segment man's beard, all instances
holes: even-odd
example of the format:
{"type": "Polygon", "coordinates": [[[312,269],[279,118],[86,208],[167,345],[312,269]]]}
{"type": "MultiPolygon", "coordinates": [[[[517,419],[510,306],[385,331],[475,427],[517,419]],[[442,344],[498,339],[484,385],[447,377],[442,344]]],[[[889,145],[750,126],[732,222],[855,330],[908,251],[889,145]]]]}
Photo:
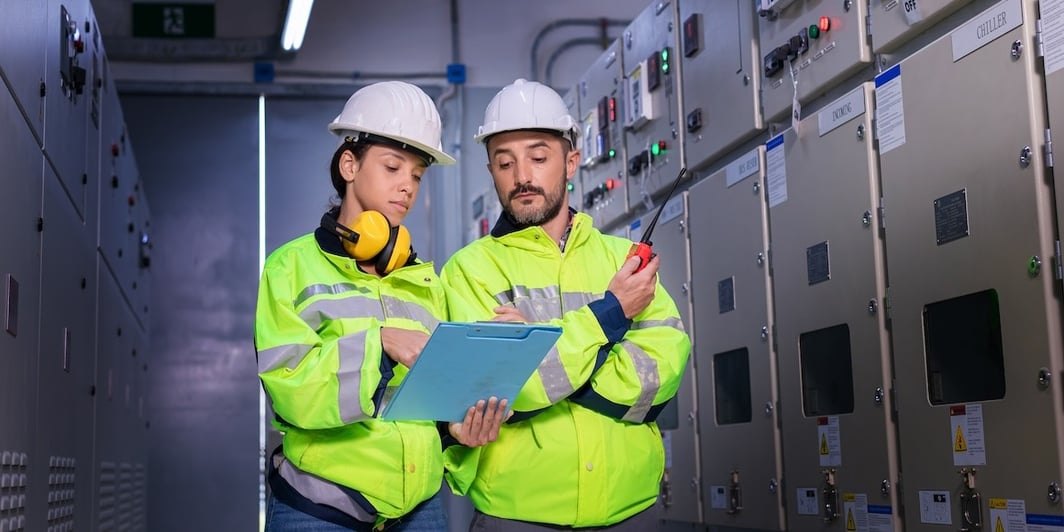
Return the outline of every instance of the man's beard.
{"type": "Polygon", "coordinates": [[[516,225],[524,227],[541,225],[557,216],[566,202],[566,186],[564,179],[557,190],[549,195],[543,188],[528,184],[520,185],[511,191],[507,200],[503,202],[506,213],[516,225]],[[535,193],[544,197],[544,206],[530,211],[526,210],[522,213],[517,212],[513,205],[514,197],[524,193],[535,193]]]}

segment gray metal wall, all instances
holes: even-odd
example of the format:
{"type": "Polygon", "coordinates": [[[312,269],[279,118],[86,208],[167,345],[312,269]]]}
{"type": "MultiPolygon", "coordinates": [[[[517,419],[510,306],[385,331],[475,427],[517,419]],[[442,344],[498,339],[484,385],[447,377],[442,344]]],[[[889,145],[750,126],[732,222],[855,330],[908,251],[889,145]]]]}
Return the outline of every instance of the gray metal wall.
{"type": "Polygon", "coordinates": [[[137,142],[141,173],[154,202],[153,226],[156,243],[152,264],[158,280],[152,297],[153,318],[152,359],[148,382],[150,461],[153,479],[148,489],[149,531],[219,530],[255,530],[258,524],[259,392],[252,335],[258,271],[258,98],[209,98],[124,95],[130,134],[137,142]]]}

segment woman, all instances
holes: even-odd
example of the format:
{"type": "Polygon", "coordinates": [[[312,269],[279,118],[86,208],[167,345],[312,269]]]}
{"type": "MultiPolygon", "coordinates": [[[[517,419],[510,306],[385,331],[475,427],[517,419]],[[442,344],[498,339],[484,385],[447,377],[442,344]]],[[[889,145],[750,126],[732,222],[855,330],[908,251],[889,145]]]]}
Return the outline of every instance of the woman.
{"type": "Polygon", "coordinates": [[[415,202],[422,176],[432,163],[453,164],[455,160],[441,150],[440,117],[431,99],[415,86],[400,82],[381,82],[355,92],[328,128],[343,139],[330,164],[331,179],[340,203],[323,215],[321,227],[278,248],[266,261],[260,286],[255,333],[259,375],[276,413],[275,425],[284,435],[283,445],[270,458],[269,482],[272,490],[265,530],[447,530],[446,519],[439,495],[443,469],[440,431],[469,447],[494,440],[506,409],[505,401],[482,401],[470,408],[464,421],[439,427],[433,422],[393,422],[377,419],[382,403],[417,358],[438,321],[446,317],[445,295],[431,264],[416,260],[407,230],[399,225],[415,202]]]}

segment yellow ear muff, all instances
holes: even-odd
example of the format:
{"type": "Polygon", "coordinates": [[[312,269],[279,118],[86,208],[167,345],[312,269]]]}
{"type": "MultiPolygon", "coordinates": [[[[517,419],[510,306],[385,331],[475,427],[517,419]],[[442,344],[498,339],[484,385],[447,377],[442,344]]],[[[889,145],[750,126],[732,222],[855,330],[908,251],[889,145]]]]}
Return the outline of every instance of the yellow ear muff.
{"type": "Polygon", "coordinates": [[[353,243],[346,239],[341,240],[343,245],[348,254],[357,260],[362,261],[373,259],[388,245],[392,229],[387,219],[382,213],[375,211],[364,211],[358,215],[351,224],[341,222],[359,235],[358,241],[353,243]]]}
{"type": "Polygon", "coordinates": [[[405,265],[410,257],[412,247],[410,233],[405,227],[400,225],[399,227],[392,228],[392,238],[384,249],[380,251],[376,264],[377,271],[382,274],[387,274],[405,265]]]}

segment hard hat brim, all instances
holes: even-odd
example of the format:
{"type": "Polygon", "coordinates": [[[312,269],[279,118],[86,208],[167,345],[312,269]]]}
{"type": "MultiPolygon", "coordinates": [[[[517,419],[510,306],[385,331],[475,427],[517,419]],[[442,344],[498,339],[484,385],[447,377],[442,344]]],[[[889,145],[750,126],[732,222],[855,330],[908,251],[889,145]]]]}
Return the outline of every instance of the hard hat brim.
{"type": "Polygon", "coordinates": [[[407,137],[383,132],[363,127],[354,127],[350,124],[334,122],[329,124],[328,129],[339,137],[349,136],[356,136],[361,132],[379,136],[404,144],[407,144],[429,154],[435,159],[433,164],[448,166],[456,164],[456,160],[451,156],[440,149],[436,147],[432,147],[407,137]]]}

